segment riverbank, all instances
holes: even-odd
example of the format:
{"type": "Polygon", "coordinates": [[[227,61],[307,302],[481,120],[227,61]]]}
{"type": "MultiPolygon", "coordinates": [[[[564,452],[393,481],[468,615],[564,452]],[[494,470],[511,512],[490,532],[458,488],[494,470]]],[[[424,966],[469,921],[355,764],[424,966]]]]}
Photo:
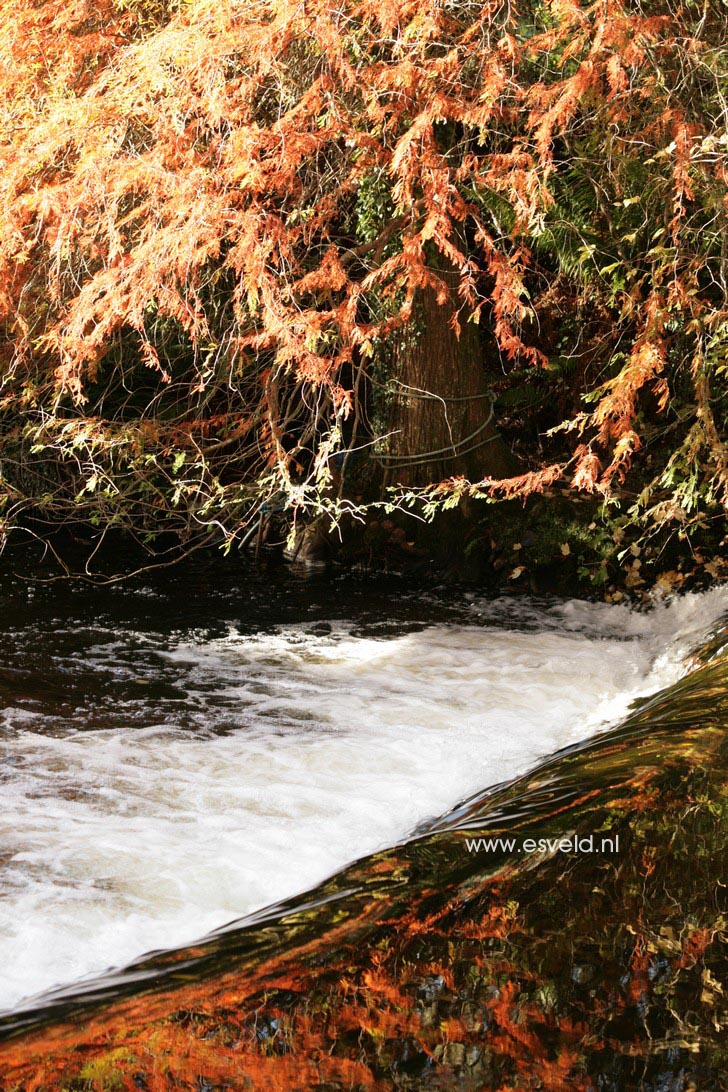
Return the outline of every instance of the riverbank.
{"type": "MultiPolygon", "coordinates": [[[[468,583],[491,591],[583,597],[610,602],[646,602],[678,591],[706,589],[728,578],[723,522],[703,526],[689,535],[664,528],[646,535],[644,526],[630,516],[626,506],[609,507],[598,498],[581,496],[570,490],[551,490],[545,495],[490,504],[465,498],[454,507],[439,507],[423,519],[423,504],[400,508],[373,508],[359,521],[345,516],[337,527],[324,515],[302,527],[285,554],[296,566],[317,565],[371,573],[392,573],[427,582],[468,583]]],[[[272,518],[260,540],[252,536],[248,545],[260,557],[276,557],[276,546],[266,547],[267,542],[282,544],[287,531],[272,518]]]]}
{"type": "Polygon", "coordinates": [[[120,582],[140,571],[179,569],[182,580],[189,565],[227,572],[232,581],[250,567],[273,574],[289,567],[299,574],[322,571],[376,580],[392,577],[419,584],[425,590],[440,584],[467,585],[489,594],[557,595],[609,602],[648,603],[675,592],[707,590],[728,580],[728,535],[724,535],[724,519],[703,524],[684,533],[668,527],[648,533],[623,505],[609,506],[599,498],[553,489],[541,496],[491,503],[464,498],[452,508],[440,503],[425,519],[423,504],[393,508],[380,502],[354,516],[345,511],[335,525],[330,514],[300,518],[294,531],[291,512],[273,504],[229,542],[223,535],[186,543],[170,535],[143,545],[126,534],[78,525],[72,535],[62,528],[52,533],[30,520],[27,531],[16,531],[0,557],[0,571],[22,573],[29,583],[68,578],[102,585],[120,582]]]}
{"type": "Polygon", "coordinates": [[[688,676],[642,704],[619,728],[555,756],[528,775],[464,804],[421,836],[350,866],[308,895],[222,931],[197,946],[149,959],[39,1011],[1,1021],[0,1071],[8,1088],[36,1092],[42,1089],[295,1088],[509,1088],[594,1089],[714,1087],[726,1076],[725,919],[726,810],[728,806],[728,665],[724,634],[704,649],[688,676]],[[600,852],[560,848],[554,840],[596,837],[600,852]],[[477,842],[498,837],[517,839],[519,852],[477,842]]]}

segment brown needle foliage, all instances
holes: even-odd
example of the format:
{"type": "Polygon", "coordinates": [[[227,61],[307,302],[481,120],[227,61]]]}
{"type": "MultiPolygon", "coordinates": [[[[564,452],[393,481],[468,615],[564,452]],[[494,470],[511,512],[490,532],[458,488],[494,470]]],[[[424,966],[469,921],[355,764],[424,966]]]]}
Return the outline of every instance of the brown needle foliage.
{"type": "Polygon", "coordinates": [[[595,365],[573,375],[573,402],[589,404],[564,424],[566,437],[554,458],[535,457],[523,475],[505,482],[457,483],[459,490],[509,496],[527,494],[562,478],[578,489],[608,494],[623,479],[643,441],[645,414],[676,423],[666,462],[642,499],[653,520],[684,519],[699,501],[722,504],[726,488],[723,385],[727,347],[725,13],[719,3],[550,0],[520,4],[419,1],[117,0],[66,3],[5,0],[0,15],[0,318],[4,331],[0,416],[4,521],[10,528],[28,506],[48,520],[79,519],[124,526],[144,536],[167,528],[180,535],[240,533],[264,504],[342,512],[331,491],[331,457],[341,446],[377,437],[351,428],[361,413],[373,358],[413,328],[416,294],[433,289],[457,329],[468,320],[490,329],[507,369],[547,370],[588,350],[595,365]],[[545,315],[555,316],[574,343],[558,352],[538,332],[545,315]],[[584,308],[603,317],[598,339],[572,320],[584,308]],[[458,270],[457,305],[454,311],[445,268],[458,270]]]}

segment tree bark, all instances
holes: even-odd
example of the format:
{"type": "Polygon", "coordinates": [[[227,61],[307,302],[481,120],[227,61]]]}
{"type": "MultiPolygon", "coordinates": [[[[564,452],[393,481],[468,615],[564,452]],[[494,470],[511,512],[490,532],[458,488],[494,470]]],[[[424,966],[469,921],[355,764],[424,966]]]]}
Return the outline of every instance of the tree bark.
{"type": "Polygon", "coordinates": [[[458,274],[454,269],[439,272],[450,288],[450,300],[444,305],[438,303],[435,290],[429,287],[421,292],[415,308],[417,333],[403,332],[393,349],[391,374],[394,387],[389,415],[389,435],[387,452],[383,459],[387,482],[419,487],[458,475],[476,481],[486,477],[505,477],[514,472],[514,460],[498,434],[493,417],[479,328],[460,314],[461,328],[459,338],[450,324],[456,309],[458,274]]]}

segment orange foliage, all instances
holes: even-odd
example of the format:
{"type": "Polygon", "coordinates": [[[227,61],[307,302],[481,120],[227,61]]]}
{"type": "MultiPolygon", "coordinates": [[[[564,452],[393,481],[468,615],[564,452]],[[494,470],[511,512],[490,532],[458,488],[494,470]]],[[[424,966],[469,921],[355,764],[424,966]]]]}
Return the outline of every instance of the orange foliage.
{"type": "MultiPolygon", "coordinates": [[[[707,312],[700,288],[700,260],[685,238],[686,209],[695,197],[695,169],[717,178],[720,157],[700,153],[708,122],[689,118],[679,101],[680,57],[704,49],[669,8],[649,12],[618,0],[593,5],[547,0],[542,21],[498,4],[456,6],[410,0],[324,2],[185,0],[110,0],[43,3],[7,0],[0,15],[0,313],[9,343],[5,406],[62,405],[80,421],[94,382],[109,381],[109,355],[121,337],[136,336],[125,348],[164,383],[174,378],[151,329],[171,324],[189,347],[191,365],[180,390],[178,420],[197,419],[209,391],[229,389],[243,373],[256,381],[230,416],[236,429],[253,420],[268,460],[290,484],[291,451],[280,441],[285,422],[263,397],[264,375],[284,375],[327,392],[331,422],[346,416],[356,401],[344,371],[373,340],[409,323],[416,291],[432,286],[444,304],[451,291],[430,260],[433,252],[460,271],[460,302],[473,319],[486,315],[506,359],[540,365],[546,357],[523,333],[536,312],[525,286],[532,261],[530,247],[553,203],[551,181],[563,168],[557,148],[587,116],[611,137],[614,157],[670,156],[672,182],[665,196],[675,258],[651,285],[646,280],[621,306],[640,311],[628,364],[606,386],[586,425],[594,433],[571,478],[575,487],[593,490],[623,476],[640,442],[634,424],[641,391],[650,387],[664,406],[669,394],[665,373],[667,312],[679,303],[693,318],[707,312]],[[360,244],[350,225],[356,193],[373,171],[389,181],[394,217],[371,243],[360,244]],[[489,214],[478,196],[491,193],[508,204],[513,223],[489,214]],[[377,318],[373,299],[389,300],[390,314],[377,318]],[[459,134],[455,142],[442,139],[449,126],[459,134]]],[[[542,490],[565,471],[561,465],[482,487],[505,498],[542,490]]]]}

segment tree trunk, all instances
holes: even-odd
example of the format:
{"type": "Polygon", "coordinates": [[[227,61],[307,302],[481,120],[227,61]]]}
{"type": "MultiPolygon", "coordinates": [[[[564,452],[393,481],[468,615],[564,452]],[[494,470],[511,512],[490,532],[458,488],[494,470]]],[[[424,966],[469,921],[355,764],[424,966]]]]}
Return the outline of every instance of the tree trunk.
{"type": "Polygon", "coordinates": [[[444,305],[438,304],[435,291],[429,288],[421,292],[415,310],[418,333],[404,331],[393,348],[391,374],[394,388],[389,416],[389,433],[387,453],[383,458],[387,483],[420,486],[455,476],[464,476],[475,482],[485,477],[505,477],[514,472],[514,460],[498,435],[493,418],[479,329],[460,314],[461,330],[459,338],[451,326],[457,295],[458,274],[453,270],[439,274],[450,285],[451,299],[444,305]]]}

